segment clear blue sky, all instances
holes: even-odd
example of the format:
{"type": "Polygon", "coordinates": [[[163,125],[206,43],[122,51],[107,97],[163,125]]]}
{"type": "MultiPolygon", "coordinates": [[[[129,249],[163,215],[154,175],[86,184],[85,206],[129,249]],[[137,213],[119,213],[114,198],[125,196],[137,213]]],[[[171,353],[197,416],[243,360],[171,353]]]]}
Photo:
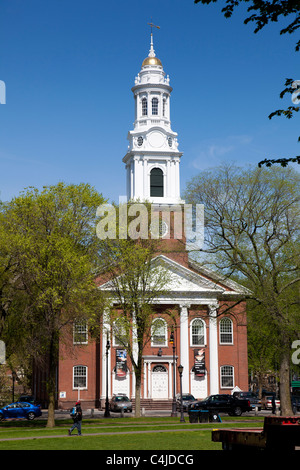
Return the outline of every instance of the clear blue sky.
{"type": "Polygon", "coordinates": [[[134,102],[131,88],[149,49],[151,19],[162,28],[154,33],[154,48],[172,82],[171,111],[172,129],[178,133],[179,149],[183,154],[181,161],[181,192],[185,187],[186,182],[203,169],[228,161],[242,165],[257,164],[261,159],[299,155],[299,116],[289,120],[281,117],[269,120],[268,115],[276,109],[292,105],[290,97],[278,98],[286,78],[300,79],[299,63],[300,53],[295,52],[296,34],[279,36],[280,24],[274,24],[257,34],[253,33],[254,25],[243,25],[245,11],[242,7],[227,21],[220,12],[221,4],[209,6],[195,5],[193,0],[129,0],[125,1],[79,0],[0,0],[0,79],[6,83],[6,104],[0,106],[0,200],[9,200],[28,186],[40,187],[63,181],[70,183],[88,182],[111,201],[126,193],[125,169],[122,159],[127,149],[127,131],[133,128],[134,102]]]}

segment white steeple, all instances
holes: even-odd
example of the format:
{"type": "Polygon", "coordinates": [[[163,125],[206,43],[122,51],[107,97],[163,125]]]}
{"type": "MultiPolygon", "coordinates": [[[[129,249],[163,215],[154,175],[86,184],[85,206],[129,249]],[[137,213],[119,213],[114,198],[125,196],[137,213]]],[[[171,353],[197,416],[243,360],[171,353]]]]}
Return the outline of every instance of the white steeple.
{"type": "Polygon", "coordinates": [[[140,71],[135,79],[135,84],[132,90],[135,101],[135,114],[134,129],[128,133],[129,144],[127,153],[123,159],[127,172],[127,199],[132,200],[148,201],[160,204],[176,204],[183,203],[180,197],[179,165],[182,154],[178,150],[177,133],[171,130],[170,111],[170,95],[172,90],[169,77],[165,75],[161,61],[156,56],[153,43],[153,35],[151,30],[150,50],[149,55],[144,60],[140,71]]]}

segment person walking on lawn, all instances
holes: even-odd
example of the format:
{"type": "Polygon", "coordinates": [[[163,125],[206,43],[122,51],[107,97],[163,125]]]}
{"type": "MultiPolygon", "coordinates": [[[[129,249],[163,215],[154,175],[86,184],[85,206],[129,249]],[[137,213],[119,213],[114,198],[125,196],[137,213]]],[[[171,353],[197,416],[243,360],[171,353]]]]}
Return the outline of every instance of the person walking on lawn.
{"type": "Polygon", "coordinates": [[[81,433],[82,414],[82,410],[80,401],[77,401],[75,405],[75,413],[72,414],[72,417],[74,422],[73,426],[69,429],[68,434],[69,435],[71,435],[72,431],[77,427],[78,435],[79,436],[83,435],[81,433]]]}

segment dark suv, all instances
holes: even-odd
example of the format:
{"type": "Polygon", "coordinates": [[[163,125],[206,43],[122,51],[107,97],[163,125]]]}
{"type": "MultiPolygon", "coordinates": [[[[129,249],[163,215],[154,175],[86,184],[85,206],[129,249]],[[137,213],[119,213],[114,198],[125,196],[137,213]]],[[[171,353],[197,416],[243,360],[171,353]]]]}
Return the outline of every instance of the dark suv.
{"type": "Polygon", "coordinates": [[[216,395],[212,395],[203,400],[190,403],[188,409],[189,415],[201,410],[218,413],[223,412],[227,413],[232,416],[241,416],[243,412],[248,412],[252,410],[249,400],[240,398],[227,394],[220,394],[216,395]]]}
{"type": "Polygon", "coordinates": [[[249,400],[250,401],[250,405],[253,410],[255,410],[256,406],[258,409],[258,411],[261,411],[262,406],[261,401],[253,392],[248,391],[242,391],[238,392],[234,392],[233,395],[233,396],[237,398],[249,400]]]}

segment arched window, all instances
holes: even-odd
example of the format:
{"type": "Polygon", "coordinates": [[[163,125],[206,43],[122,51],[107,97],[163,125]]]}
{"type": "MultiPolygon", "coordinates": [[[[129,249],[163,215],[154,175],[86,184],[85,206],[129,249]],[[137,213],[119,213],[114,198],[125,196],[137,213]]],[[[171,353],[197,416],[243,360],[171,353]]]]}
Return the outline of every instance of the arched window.
{"type": "Polygon", "coordinates": [[[151,345],[159,347],[163,346],[167,346],[167,325],[165,320],[161,318],[158,318],[153,321],[151,329],[151,345]]]}
{"type": "Polygon", "coordinates": [[[79,365],[73,367],[73,388],[85,388],[86,390],[87,386],[87,367],[85,366],[79,365]]]}
{"type": "Polygon", "coordinates": [[[163,197],[163,171],[159,168],[154,168],[151,170],[150,177],[150,196],[153,197],[163,197]]]}
{"type": "Polygon", "coordinates": [[[158,98],[152,98],[152,115],[158,115],[158,98]]]}
{"type": "Polygon", "coordinates": [[[234,368],[233,366],[225,365],[223,367],[222,365],[220,369],[221,383],[221,388],[233,388],[234,386],[234,368]]]}
{"type": "Polygon", "coordinates": [[[148,99],[144,98],[142,100],[142,114],[143,116],[147,116],[148,112],[147,100],[148,99]]]}
{"type": "Polygon", "coordinates": [[[205,324],[203,320],[199,318],[195,318],[191,323],[191,345],[194,346],[204,346],[205,344],[205,324]]]}
{"type": "Polygon", "coordinates": [[[128,343],[128,337],[126,333],[125,325],[120,322],[121,321],[116,320],[113,324],[112,328],[113,340],[113,346],[120,346],[125,347],[128,343]]]}
{"type": "Polygon", "coordinates": [[[233,333],[232,320],[227,317],[221,319],[219,324],[220,330],[220,344],[233,344],[233,333]]]}
{"type": "Polygon", "coordinates": [[[167,373],[167,370],[165,366],[161,365],[157,365],[153,367],[152,372],[161,373],[167,373]]]}

